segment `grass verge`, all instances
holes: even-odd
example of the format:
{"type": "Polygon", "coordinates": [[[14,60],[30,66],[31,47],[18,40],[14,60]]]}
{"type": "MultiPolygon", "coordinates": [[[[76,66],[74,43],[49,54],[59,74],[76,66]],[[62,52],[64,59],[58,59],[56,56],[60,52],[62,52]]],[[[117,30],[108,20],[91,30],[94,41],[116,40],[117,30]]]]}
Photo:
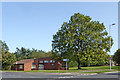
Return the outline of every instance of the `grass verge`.
{"type": "Polygon", "coordinates": [[[90,72],[82,72],[85,73],[97,73],[98,74],[108,72],[114,72],[112,71],[94,71],[90,72]]]}

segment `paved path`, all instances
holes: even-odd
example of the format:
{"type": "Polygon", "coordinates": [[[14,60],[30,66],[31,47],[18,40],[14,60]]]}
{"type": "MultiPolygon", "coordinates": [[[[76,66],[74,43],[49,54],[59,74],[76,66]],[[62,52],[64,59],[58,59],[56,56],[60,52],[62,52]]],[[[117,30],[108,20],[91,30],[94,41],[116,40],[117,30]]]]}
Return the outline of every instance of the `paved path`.
{"type": "Polygon", "coordinates": [[[120,77],[120,73],[114,72],[110,73],[98,74],[76,74],[64,73],[58,74],[54,73],[56,74],[52,73],[50,75],[50,73],[36,72],[2,72],[2,78],[116,78],[120,77]]]}

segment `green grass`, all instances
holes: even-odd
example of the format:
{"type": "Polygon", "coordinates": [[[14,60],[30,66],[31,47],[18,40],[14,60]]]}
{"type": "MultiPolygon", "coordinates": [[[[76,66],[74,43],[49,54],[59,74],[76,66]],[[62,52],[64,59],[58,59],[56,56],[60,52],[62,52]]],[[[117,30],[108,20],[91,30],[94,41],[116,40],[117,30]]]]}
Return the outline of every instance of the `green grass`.
{"type": "Polygon", "coordinates": [[[107,70],[109,71],[98,71],[86,72],[82,72],[85,73],[99,73],[97,74],[108,72],[113,72],[111,71],[107,70]]]}
{"type": "Polygon", "coordinates": [[[39,72],[52,73],[66,73],[77,72],[84,71],[82,70],[66,70],[68,71],[64,70],[34,70],[30,71],[24,71],[27,72],[39,72]]]}
{"type": "Polygon", "coordinates": [[[11,70],[0,70],[2,71],[13,72],[23,72],[25,71],[21,71],[11,70]]]}
{"type": "MultiPolygon", "coordinates": [[[[94,67],[81,67],[83,71],[84,70],[97,70],[106,69],[110,69],[110,67],[108,66],[96,66],[94,67]]],[[[112,66],[111,69],[115,69],[116,70],[120,69],[120,66],[112,66]]],[[[71,67],[68,69],[73,70],[77,70],[77,67],[71,67]]]]}

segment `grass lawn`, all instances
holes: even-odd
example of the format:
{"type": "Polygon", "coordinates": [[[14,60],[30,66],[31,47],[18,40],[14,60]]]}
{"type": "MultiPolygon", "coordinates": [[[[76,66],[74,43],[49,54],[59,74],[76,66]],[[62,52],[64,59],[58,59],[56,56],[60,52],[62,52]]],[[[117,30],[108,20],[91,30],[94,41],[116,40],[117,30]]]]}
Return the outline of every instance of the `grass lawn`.
{"type": "MultiPolygon", "coordinates": [[[[110,72],[110,71],[92,71],[92,72],[83,72],[83,73],[98,73],[99,74],[100,73],[110,72]]],[[[112,72],[112,71],[111,71],[112,72]]]]}
{"type": "Polygon", "coordinates": [[[21,71],[9,70],[0,70],[1,71],[12,72],[23,72],[25,71],[21,71]]]}
{"type": "MultiPolygon", "coordinates": [[[[109,67],[110,66],[96,66],[94,67],[82,67],[82,69],[80,70],[77,69],[77,67],[70,67],[69,70],[65,71],[67,70],[39,70],[25,71],[17,71],[18,72],[39,72],[52,73],[69,73],[74,72],[81,73],[97,73],[110,72],[109,67]],[[99,71],[94,71],[97,70],[99,71]],[[86,72],[84,72],[84,71],[85,71],[86,72]]],[[[111,69],[112,67],[112,71],[118,71],[118,67],[120,69],[118,66],[112,66],[111,69]]],[[[10,70],[4,70],[2,71],[16,72],[16,71],[10,70]]]]}
{"type": "MultiPolygon", "coordinates": [[[[105,69],[109,69],[111,68],[108,66],[97,66],[93,67],[82,67],[82,70],[96,70],[105,69]]],[[[111,69],[117,70],[120,69],[120,66],[112,66],[111,69]]],[[[77,67],[71,67],[68,69],[73,70],[77,70],[77,67]]]]}

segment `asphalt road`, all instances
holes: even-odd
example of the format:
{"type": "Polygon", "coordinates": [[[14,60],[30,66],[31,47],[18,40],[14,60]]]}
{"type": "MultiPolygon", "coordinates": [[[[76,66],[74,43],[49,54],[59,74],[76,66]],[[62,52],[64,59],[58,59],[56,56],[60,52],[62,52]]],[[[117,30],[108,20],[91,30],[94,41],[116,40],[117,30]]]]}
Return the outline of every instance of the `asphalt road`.
{"type": "Polygon", "coordinates": [[[120,73],[115,72],[111,73],[96,74],[76,74],[62,73],[63,74],[55,73],[49,73],[35,72],[2,72],[2,78],[116,78],[120,77],[120,73]]]}

